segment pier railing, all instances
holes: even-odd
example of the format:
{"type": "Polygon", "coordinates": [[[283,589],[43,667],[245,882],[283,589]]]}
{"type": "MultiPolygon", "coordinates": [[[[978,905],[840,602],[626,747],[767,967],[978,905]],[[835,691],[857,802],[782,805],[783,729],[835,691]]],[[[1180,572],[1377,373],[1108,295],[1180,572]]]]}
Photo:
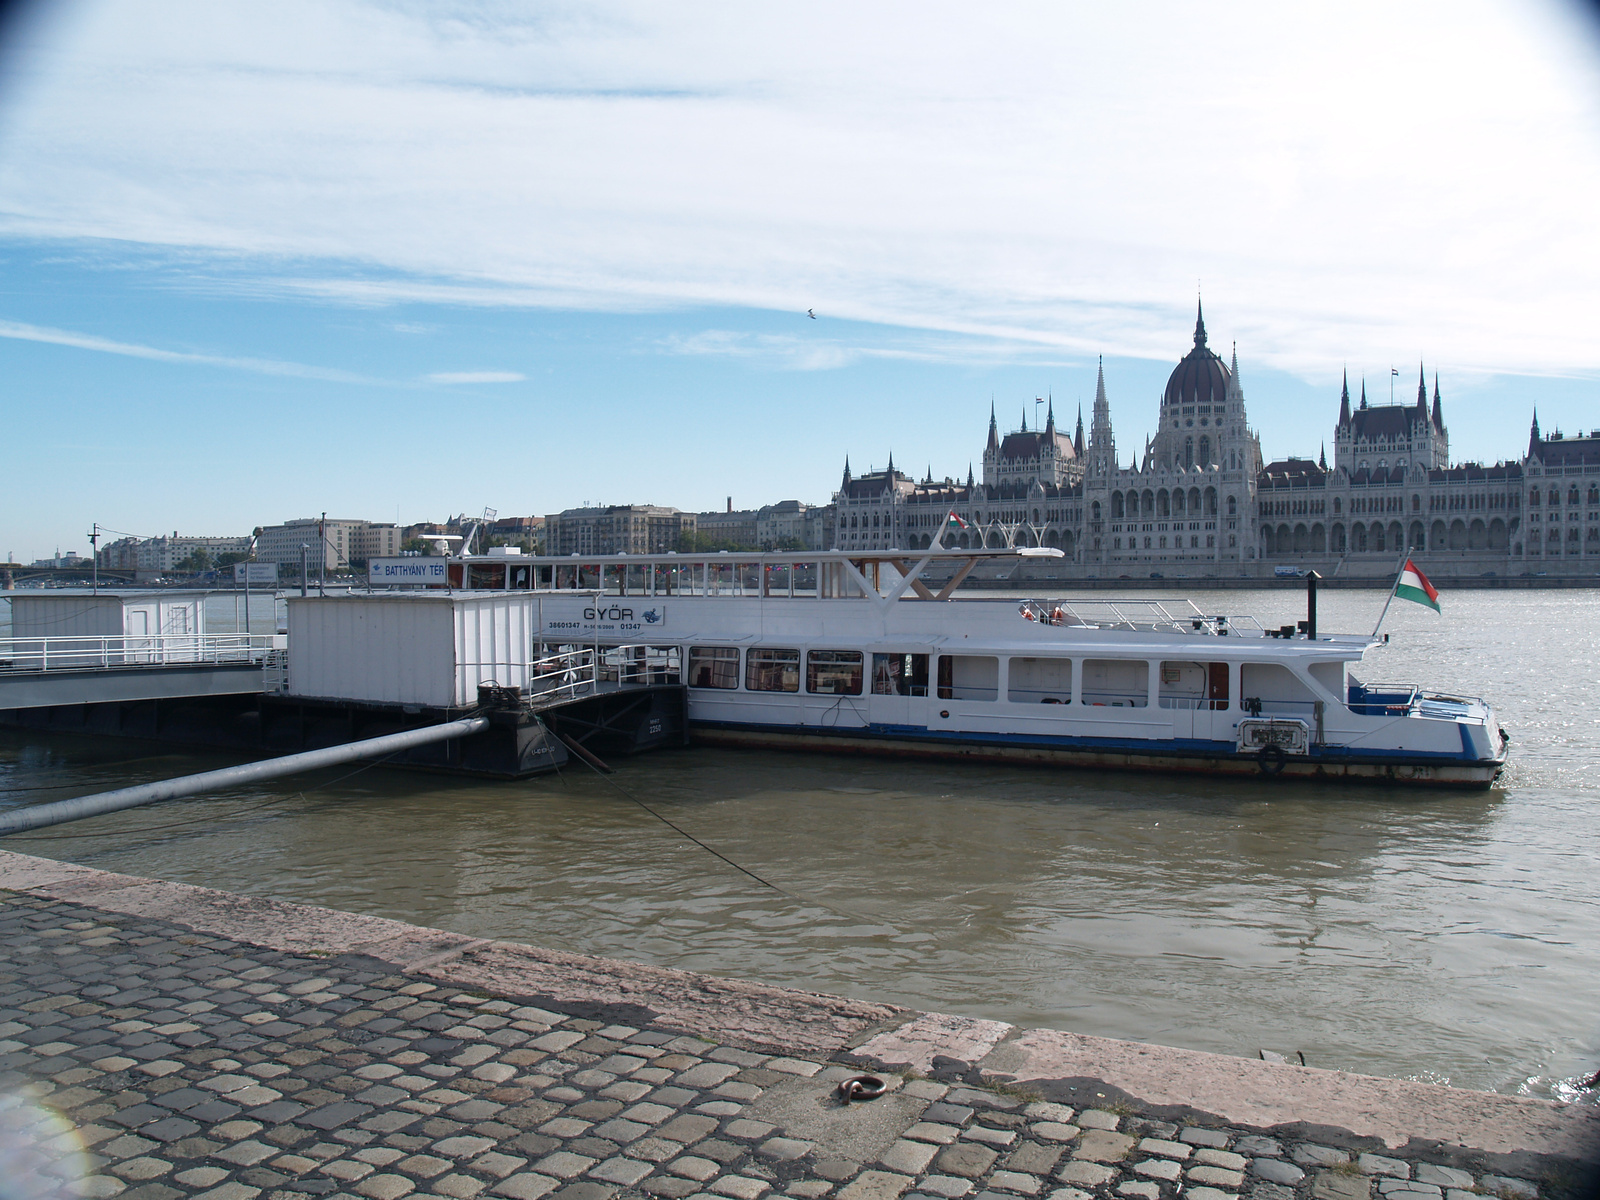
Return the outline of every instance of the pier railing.
{"type": "Polygon", "coordinates": [[[132,667],[161,667],[261,662],[282,639],[271,634],[173,635],[142,634],[115,636],[0,637],[0,674],[34,673],[50,671],[122,669],[132,667]]]}

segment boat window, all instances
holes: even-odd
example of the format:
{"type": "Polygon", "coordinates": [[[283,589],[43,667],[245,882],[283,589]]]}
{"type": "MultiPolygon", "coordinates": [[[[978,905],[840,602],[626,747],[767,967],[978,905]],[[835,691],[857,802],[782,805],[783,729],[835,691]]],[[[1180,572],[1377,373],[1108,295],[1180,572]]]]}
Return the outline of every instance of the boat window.
{"type": "Polygon", "coordinates": [[[1341,661],[1313,663],[1310,667],[1310,673],[1313,679],[1336,697],[1342,700],[1347,696],[1345,677],[1346,663],[1341,661]]]}
{"type": "Polygon", "coordinates": [[[1196,710],[1201,709],[1224,710],[1228,707],[1229,689],[1228,663],[1222,662],[1163,661],[1160,666],[1159,687],[1159,706],[1163,708],[1196,710]]]}
{"type": "Polygon", "coordinates": [[[928,693],[928,654],[890,654],[874,653],[873,658],[873,695],[904,695],[925,697],[928,693]]]}
{"type": "Polygon", "coordinates": [[[646,647],[647,681],[654,685],[680,685],[682,680],[682,668],[681,649],[678,645],[646,647]]]}
{"type": "Polygon", "coordinates": [[[1056,658],[1013,657],[1009,660],[1008,675],[1008,701],[1021,703],[1069,704],[1072,697],[1072,663],[1070,659],[1056,658]]]}
{"type": "Polygon", "coordinates": [[[679,646],[623,646],[601,648],[598,676],[600,682],[610,682],[628,685],[678,685],[681,680],[681,660],[679,646]]]}
{"type": "Polygon", "coordinates": [[[505,588],[505,566],[501,564],[482,565],[478,564],[470,564],[467,586],[472,589],[499,590],[505,588]]]}
{"type": "Polygon", "coordinates": [[[998,657],[989,656],[940,655],[938,698],[960,700],[993,701],[998,698],[998,657]]]}
{"type": "Polygon", "coordinates": [[[1261,714],[1309,718],[1313,713],[1313,704],[1316,698],[1307,685],[1285,666],[1275,663],[1245,663],[1241,669],[1241,706],[1255,713],[1255,702],[1259,701],[1261,714]]]}
{"type": "Polygon", "coordinates": [[[706,647],[694,646],[689,649],[689,671],[690,685],[699,688],[737,689],[739,680],[739,649],[732,647],[706,647]]]}
{"type": "Polygon", "coordinates": [[[1119,707],[1147,707],[1149,697],[1149,664],[1143,660],[1117,660],[1085,660],[1083,664],[1081,702],[1087,705],[1119,707]]]}
{"type": "Polygon", "coordinates": [[[799,650],[787,649],[753,648],[746,654],[746,688],[751,691],[778,692],[799,692],[799,650]]]}
{"type": "Polygon", "coordinates": [[[814,650],[807,652],[807,675],[806,690],[811,693],[837,695],[861,695],[863,680],[863,655],[860,651],[814,650]]]}

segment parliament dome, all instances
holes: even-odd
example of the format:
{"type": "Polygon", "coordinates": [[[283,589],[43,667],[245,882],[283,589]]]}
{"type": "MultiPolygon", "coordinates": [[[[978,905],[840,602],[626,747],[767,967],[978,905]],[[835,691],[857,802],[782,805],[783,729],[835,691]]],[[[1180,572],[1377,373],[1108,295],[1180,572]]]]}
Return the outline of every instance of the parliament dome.
{"type": "Polygon", "coordinates": [[[1198,311],[1194,339],[1194,348],[1179,363],[1170,376],[1163,398],[1163,405],[1186,405],[1198,403],[1223,403],[1226,399],[1232,374],[1221,358],[1207,347],[1203,313],[1198,311]]]}

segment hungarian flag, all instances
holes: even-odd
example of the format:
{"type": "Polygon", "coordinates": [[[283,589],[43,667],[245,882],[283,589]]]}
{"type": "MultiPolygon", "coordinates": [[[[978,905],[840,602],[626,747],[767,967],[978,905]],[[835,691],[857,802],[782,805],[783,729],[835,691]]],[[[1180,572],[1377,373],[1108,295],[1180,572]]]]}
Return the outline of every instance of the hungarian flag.
{"type": "Polygon", "coordinates": [[[1423,573],[1408,558],[1399,576],[1394,595],[1431,607],[1437,612],[1441,611],[1437,591],[1423,573]]]}
{"type": "Polygon", "coordinates": [[[952,510],[948,516],[947,525],[957,526],[961,529],[965,529],[969,528],[969,524],[952,510]]]}

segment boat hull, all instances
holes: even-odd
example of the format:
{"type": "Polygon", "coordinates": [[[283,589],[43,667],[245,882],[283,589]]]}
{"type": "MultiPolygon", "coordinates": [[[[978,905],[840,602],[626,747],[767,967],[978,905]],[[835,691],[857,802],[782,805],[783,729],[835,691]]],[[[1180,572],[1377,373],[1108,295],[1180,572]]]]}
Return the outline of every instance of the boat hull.
{"type": "Polygon", "coordinates": [[[1352,781],[1475,790],[1490,788],[1505,765],[1505,758],[1473,761],[1449,756],[1398,753],[1355,754],[1328,747],[1307,755],[1240,754],[1230,743],[1145,743],[1118,745],[1077,743],[1064,739],[1020,739],[998,735],[944,734],[909,728],[884,726],[827,730],[746,723],[690,721],[690,739],[697,744],[949,761],[1056,766],[1072,768],[1222,777],[1341,782],[1352,781]]]}

